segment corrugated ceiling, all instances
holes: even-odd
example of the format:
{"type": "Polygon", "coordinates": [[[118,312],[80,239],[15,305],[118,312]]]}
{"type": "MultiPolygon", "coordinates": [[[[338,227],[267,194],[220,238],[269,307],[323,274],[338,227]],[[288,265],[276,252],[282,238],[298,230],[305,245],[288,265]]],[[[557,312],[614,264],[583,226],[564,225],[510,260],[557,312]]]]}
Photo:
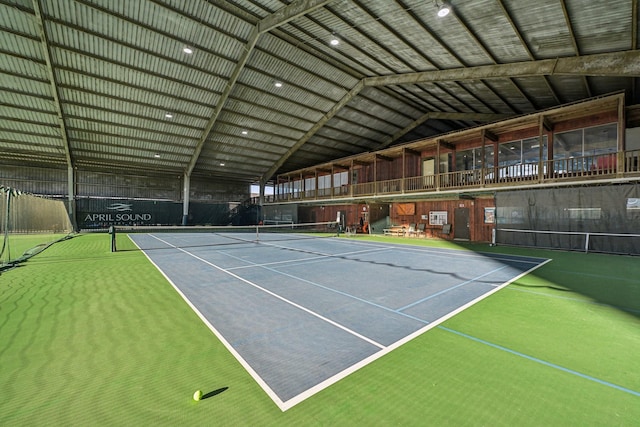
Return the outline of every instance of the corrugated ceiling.
{"type": "Polygon", "coordinates": [[[628,104],[639,104],[638,2],[634,0],[591,2],[580,0],[453,0],[450,15],[438,18],[436,2],[427,0],[317,0],[295,1],[259,0],[153,0],[125,1],[98,0],[0,0],[0,163],[82,168],[123,168],[130,172],[160,171],[248,182],[266,181],[281,173],[421,138],[608,93],[625,91],[628,104]],[[333,37],[340,41],[337,47],[329,43],[333,37]]]}

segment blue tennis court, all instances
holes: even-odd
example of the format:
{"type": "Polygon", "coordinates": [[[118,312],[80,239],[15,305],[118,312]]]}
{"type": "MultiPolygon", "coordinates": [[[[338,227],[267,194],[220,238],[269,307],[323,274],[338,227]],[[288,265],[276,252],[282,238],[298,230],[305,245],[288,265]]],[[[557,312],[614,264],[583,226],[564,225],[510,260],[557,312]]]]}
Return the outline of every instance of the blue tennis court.
{"type": "Polygon", "coordinates": [[[371,242],[342,238],[306,238],[281,240],[273,236],[254,241],[229,236],[231,244],[207,246],[208,234],[131,234],[134,241],[282,410],[289,408],[433,327],[511,282],[516,278],[542,265],[547,259],[520,257],[371,242]]]}

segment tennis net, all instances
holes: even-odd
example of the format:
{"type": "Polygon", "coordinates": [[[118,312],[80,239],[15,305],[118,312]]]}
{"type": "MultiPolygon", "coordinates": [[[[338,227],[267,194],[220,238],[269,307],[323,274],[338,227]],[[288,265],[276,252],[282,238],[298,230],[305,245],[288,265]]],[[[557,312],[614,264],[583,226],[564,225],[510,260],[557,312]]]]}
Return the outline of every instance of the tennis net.
{"type": "Polygon", "coordinates": [[[132,250],[140,249],[145,250],[180,248],[208,246],[220,246],[244,244],[256,245],[265,242],[276,242],[290,240],[312,239],[337,236],[339,231],[338,222],[317,222],[315,223],[308,223],[277,225],[227,226],[115,226],[108,229],[111,236],[111,251],[132,250]]]}
{"type": "Polygon", "coordinates": [[[492,244],[498,244],[516,246],[521,246],[563,250],[620,254],[631,254],[636,255],[640,254],[640,234],[566,231],[549,231],[499,228],[494,235],[492,244]]]}
{"type": "Polygon", "coordinates": [[[22,191],[0,185],[0,270],[11,268],[17,264],[27,260],[55,242],[68,236],[72,231],[72,226],[63,202],[33,195],[22,191]]]}

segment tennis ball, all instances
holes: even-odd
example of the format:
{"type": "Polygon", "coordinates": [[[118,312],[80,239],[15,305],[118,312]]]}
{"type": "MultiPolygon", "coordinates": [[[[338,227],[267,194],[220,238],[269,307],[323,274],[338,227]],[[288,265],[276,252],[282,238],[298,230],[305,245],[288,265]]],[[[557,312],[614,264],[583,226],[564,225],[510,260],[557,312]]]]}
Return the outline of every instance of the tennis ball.
{"type": "Polygon", "coordinates": [[[197,390],[193,395],[193,400],[198,401],[200,401],[202,398],[203,394],[201,390],[197,390]]]}

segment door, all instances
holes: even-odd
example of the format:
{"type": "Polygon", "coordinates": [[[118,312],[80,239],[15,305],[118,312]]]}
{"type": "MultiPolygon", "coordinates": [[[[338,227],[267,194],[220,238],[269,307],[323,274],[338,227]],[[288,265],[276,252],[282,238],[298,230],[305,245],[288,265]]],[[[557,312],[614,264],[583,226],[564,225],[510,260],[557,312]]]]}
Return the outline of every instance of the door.
{"type": "Polygon", "coordinates": [[[455,208],[454,213],[454,239],[466,240],[470,240],[470,227],[469,212],[469,208],[455,208]]]}
{"type": "Polygon", "coordinates": [[[423,176],[427,176],[434,175],[435,173],[435,159],[433,158],[426,158],[428,159],[423,159],[422,174],[423,176]]]}
{"type": "MultiPolygon", "coordinates": [[[[426,189],[431,188],[435,188],[435,158],[427,158],[422,160],[422,182],[416,181],[414,185],[410,184],[410,185],[409,190],[426,189]]],[[[409,180],[411,184],[415,181],[409,180]]]]}

